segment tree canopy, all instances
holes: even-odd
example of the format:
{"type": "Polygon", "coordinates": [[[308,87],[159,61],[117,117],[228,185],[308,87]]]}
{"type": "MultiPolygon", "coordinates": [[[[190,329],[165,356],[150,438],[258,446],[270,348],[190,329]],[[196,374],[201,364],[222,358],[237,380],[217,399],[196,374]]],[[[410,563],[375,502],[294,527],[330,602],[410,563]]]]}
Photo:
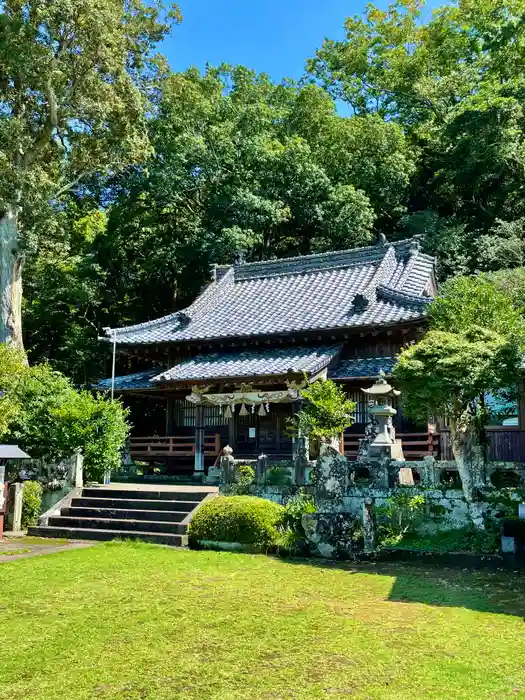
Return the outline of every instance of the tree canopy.
{"type": "Polygon", "coordinates": [[[499,392],[517,383],[525,344],[525,322],[509,295],[483,276],[452,279],[444,285],[442,292],[431,305],[429,314],[430,330],[419,342],[407,347],[401,352],[393,372],[396,381],[404,393],[404,406],[407,413],[417,419],[431,419],[436,416],[445,417],[450,427],[452,447],[467,500],[472,502],[475,476],[472,472],[472,449],[479,440],[486,421],[485,395],[499,392]]]}
{"type": "Polygon", "coordinates": [[[164,61],[155,54],[154,47],[167,33],[171,20],[178,17],[176,8],[165,8],[161,0],[146,4],[139,0],[57,0],[53,2],[5,0],[0,7],[0,338],[21,344],[21,282],[23,251],[30,245],[36,246],[43,233],[53,227],[54,214],[62,197],[90,177],[99,177],[146,158],[151,151],[145,120],[152,89],[158,77],[165,69],[164,61]]]}
{"type": "Polygon", "coordinates": [[[107,353],[96,343],[100,328],[144,321],[188,305],[209,277],[209,265],[270,258],[366,245],[382,232],[390,240],[421,233],[425,251],[437,255],[440,280],[483,272],[501,277],[500,288],[518,289],[517,275],[501,271],[520,268],[525,260],[525,233],[522,182],[525,160],[523,116],[525,9],[519,0],[461,0],[426,14],[423,2],[399,0],[383,10],[370,4],[363,16],[348,17],[342,40],[327,39],[307,62],[305,79],[274,81],[245,67],[224,65],[174,74],[155,48],[178,16],[169,6],[137,0],[86,0],[79,3],[3,3],[0,15],[0,153],[1,249],[5,254],[1,301],[6,337],[17,333],[15,311],[20,295],[19,277],[24,263],[24,338],[31,360],[47,360],[82,384],[107,372],[107,353]]]}

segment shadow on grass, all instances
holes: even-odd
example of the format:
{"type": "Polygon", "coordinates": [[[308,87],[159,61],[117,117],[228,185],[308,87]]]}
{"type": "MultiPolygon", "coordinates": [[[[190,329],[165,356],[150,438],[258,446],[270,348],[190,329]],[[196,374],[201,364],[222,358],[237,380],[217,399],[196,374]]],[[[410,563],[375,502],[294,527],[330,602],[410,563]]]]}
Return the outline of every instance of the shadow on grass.
{"type": "Polygon", "coordinates": [[[484,612],[517,616],[525,618],[525,572],[491,568],[461,569],[443,566],[432,562],[367,562],[363,563],[330,561],[313,559],[285,559],[290,563],[308,565],[321,568],[336,568],[344,570],[351,574],[368,574],[392,577],[394,581],[387,600],[397,603],[417,603],[434,606],[459,607],[484,612]]]}

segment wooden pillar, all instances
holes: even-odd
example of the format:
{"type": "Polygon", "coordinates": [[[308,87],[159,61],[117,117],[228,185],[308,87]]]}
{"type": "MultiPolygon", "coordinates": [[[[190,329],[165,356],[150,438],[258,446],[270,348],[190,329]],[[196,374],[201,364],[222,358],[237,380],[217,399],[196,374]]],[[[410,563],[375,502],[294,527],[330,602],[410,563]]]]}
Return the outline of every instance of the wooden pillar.
{"type": "Polygon", "coordinates": [[[518,383],[518,424],[520,429],[525,429],[525,381],[521,380],[518,383]]]}
{"type": "Polygon", "coordinates": [[[194,477],[203,477],[204,473],[204,407],[201,405],[197,405],[195,411],[195,443],[194,466],[194,477]]]}
{"type": "Polygon", "coordinates": [[[174,429],[174,399],[169,393],[166,398],[166,436],[172,436],[174,429]]]}
{"type": "Polygon", "coordinates": [[[237,445],[237,430],[236,417],[238,416],[238,412],[236,411],[231,418],[228,419],[228,443],[233,449],[235,452],[237,445]]]}

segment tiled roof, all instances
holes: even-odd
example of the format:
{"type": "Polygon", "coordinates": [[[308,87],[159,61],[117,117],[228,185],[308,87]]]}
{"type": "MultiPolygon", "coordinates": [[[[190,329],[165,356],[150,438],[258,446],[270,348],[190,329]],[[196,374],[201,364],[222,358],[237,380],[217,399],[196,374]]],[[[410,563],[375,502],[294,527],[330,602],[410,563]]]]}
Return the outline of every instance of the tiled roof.
{"type": "Polygon", "coordinates": [[[377,376],[381,370],[387,375],[390,375],[396,362],[396,357],[377,357],[375,358],[351,358],[341,361],[330,371],[328,375],[330,379],[346,379],[377,376]]]}
{"type": "Polygon", "coordinates": [[[330,362],[340,350],[340,346],[306,347],[292,347],[267,350],[250,350],[239,352],[225,352],[200,355],[184,361],[169,370],[154,377],[153,382],[212,380],[234,378],[283,376],[289,372],[313,375],[327,367],[330,362]]]}
{"type": "MultiPolygon", "coordinates": [[[[159,372],[159,367],[132,374],[115,377],[115,391],[143,389],[152,389],[153,387],[151,381],[159,372]]],[[[111,390],[112,379],[108,378],[100,381],[93,387],[94,389],[105,390],[111,390]]]]}
{"type": "MultiPolygon", "coordinates": [[[[284,376],[290,371],[297,373],[305,373],[312,376],[326,368],[333,359],[336,363],[328,372],[328,377],[335,380],[368,377],[375,377],[381,370],[387,375],[391,374],[396,361],[396,357],[351,358],[338,361],[334,360],[341,346],[303,347],[289,347],[270,350],[214,353],[198,356],[184,361],[167,371],[159,374],[158,368],[115,378],[115,391],[121,391],[154,388],[157,383],[180,381],[215,380],[232,378],[284,376]]],[[[106,379],[99,382],[94,388],[104,390],[111,390],[111,379],[106,379]]]]}
{"type": "Polygon", "coordinates": [[[434,259],[420,252],[416,241],[410,240],[358,249],[263,262],[249,263],[219,269],[215,281],[210,284],[192,305],[183,310],[156,320],[119,329],[106,329],[107,337],[112,338],[114,332],[117,344],[174,343],[229,338],[265,336],[311,331],[390,325],[423,318],[433,284],[434,259]]]}

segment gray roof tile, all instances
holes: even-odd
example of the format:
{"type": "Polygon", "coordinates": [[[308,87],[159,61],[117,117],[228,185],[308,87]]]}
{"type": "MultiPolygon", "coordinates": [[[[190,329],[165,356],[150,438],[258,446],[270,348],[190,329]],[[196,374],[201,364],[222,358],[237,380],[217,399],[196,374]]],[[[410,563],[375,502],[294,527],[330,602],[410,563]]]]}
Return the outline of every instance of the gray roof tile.
{"type": "MultiPolygon", "coordinates": [[[[159,367],[127,375],[115,377],[115,391],[145,389],[152,389],[153,387],[151,379],[159,373],[159,367]]],[[[93,389],[104,390],[111,390],[112,379],[108,378],[100,381],[95,386],[94,384],[93,389]]]]}
{"type": "Polygon", "coordinates": [[[110,339],[115,332],[117,344],[176,343],[238,337],[268,336],[296,332],[388,325],[423,318],[429,299],[425,294],[433,275],[434,259],[420,252],[414,240],[398,242],[388,246],[378,246],[279,260],[236,265],[222,272],[217,281],[210,284],[190,307],[156,320],[106,332],[110,339]],[[356,295],[362,303],[357,304],[356,295]]]}
{"type": "Polygon", "coordinates": [[[377,357],[375,358],[351,358],[340,361],[334,368],[329,371],[328,375],[330,379],[347,379],[367,377],[376,377],[382,370],[386,375],[390,375],[396,362],[396,357],[377,357]]]}
{"type": "Polygon", "coordinates": [[[313,375],[327,367],[340,350],[340,346],[304,347],[292,347],[263,350],[248,350],[240,352],[227,352],[204,354],[183,361],[174,367],[154,377],[151,382],[213,380],[233,378],[283,376],[289,372],[313,375]]]}

